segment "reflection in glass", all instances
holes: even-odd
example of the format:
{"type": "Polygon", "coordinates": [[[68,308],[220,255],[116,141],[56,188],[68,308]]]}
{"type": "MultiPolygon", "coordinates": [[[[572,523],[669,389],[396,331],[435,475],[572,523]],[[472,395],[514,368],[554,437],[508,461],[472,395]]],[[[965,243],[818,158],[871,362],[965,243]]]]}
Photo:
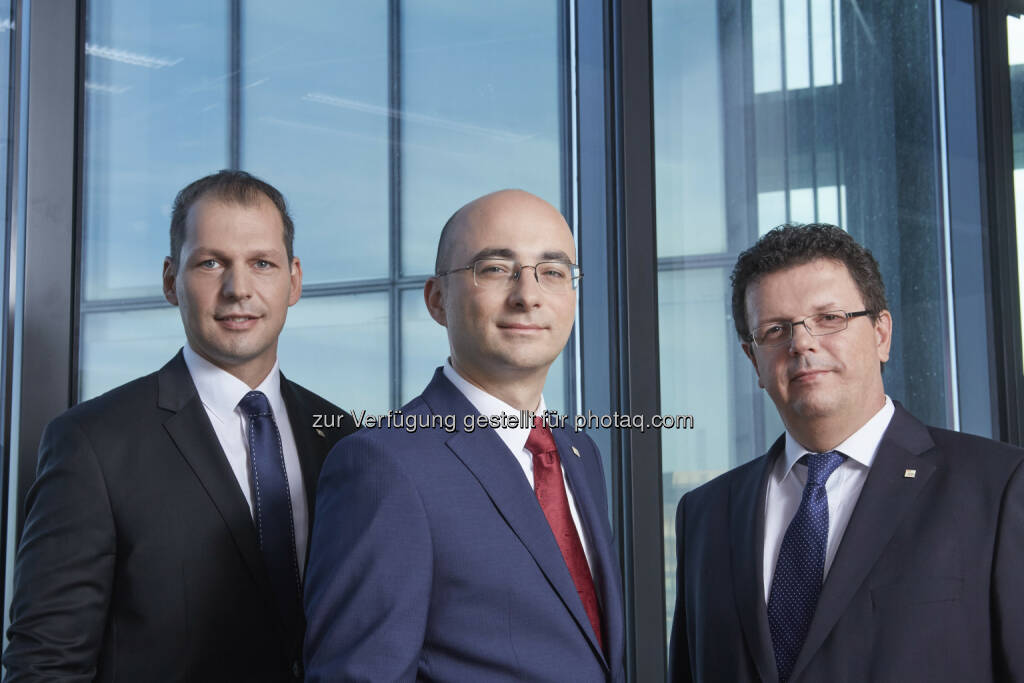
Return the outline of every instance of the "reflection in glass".
{"type": "Polygon", "coordinates": [[[402,274],[414,275],[432,273],[436,242],[444,223],[458,207],[480,195],[503,188],[522,188],[561,208],[562,168],[562,100],[559,75],[564,66],[560,48],[558,4],[544,0],[510,3],[465,3],[448,0],[419,0],[401,3],[401,130],[402,274]]]}
{"type": "Polygon", "coordinates": [[[1020,17],[1008,16],[1007,22],[1011,91],[1011,99],[1013,134],[1013,172],[1018,253],[1018,274],[1020,281],[1021,311],[1024,311],[1024,16],[1020,17]]]}
{"type": "Polygon", "coordinates": [[[723,0],[696,4],[654,0],[652,8],[662,410],[666,413],[695,413],[695,431],[662,433],[668,615],[673,610],[674,509],[682,494],[717,474],[764,453],[783,430],[773,403],[757,386],[755,372],[742,353],[732,325],[728,275],[739,253],[771,228],[785,222],[828,222],[840,225],[875,253],[887,285],[889,302],[899,330],[885,374],[886,391],[927,423],[947,425],[947,349],[934,341],[946,338],[937,190],[939,183],[933,90],[934,26],[928,3],[858,3],[851,0],[723,0]]]}
{"type": "Polygon", "coordinates": [[[296,227],[296,253],[302,260],[306,284],[388,277],[388,102],[387,3],[294,3],[284,10],[279,2],[260,0],[244,2],[241,28],[243,33],[241,167],[268,180],[282,191],[289,202],[296,227]]]}
{"type": "Polygon", "coordinates": [[[723,123],[720,63],[706,56],[720,52],[715,3],[682,3],[654,2],[653,32],[656,145],[656,223],[659,227],[657,246],[659,257],[666,257],[721,252],[727,250],[723,123]],[[695,91],[703,94],[695,100],[690,98],[695,91]]]}

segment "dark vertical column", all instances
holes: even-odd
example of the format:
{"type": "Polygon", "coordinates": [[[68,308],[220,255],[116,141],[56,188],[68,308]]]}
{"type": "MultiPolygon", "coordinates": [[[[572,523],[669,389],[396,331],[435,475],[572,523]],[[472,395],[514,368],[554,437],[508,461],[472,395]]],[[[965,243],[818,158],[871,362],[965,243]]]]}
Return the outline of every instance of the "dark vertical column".
{"type": "Polygon", "coordinates": [[[74,399],[74,362],[78,282],[76,278],[80,219],[80,181],[81,69],[84,58],[82,41],[83,3],[60,0],[33,0],[30,6],[29,39],[27,149],[26,169],[23,316],[20,411],[17,417],[18,431],[17,475],[18,497],[15,506],[19,536],[23,522],[25,493],[34,478],[38,441],[47,422],[71,405],[74,399]]]}
{"type": "MultiPolygon", "coordinates": [[[[653,415],[660,412],[654,153],[651,30],[650,0],[630,2],[612,0],[613,100],[615,108],[613,186],[616,204],[612,219],[613,248],[611,254],[617,289],[611,303],[618,311],[617,329],[618,343],[613,359],[620,381],[614,403],[619,413],[653,415]]],[[[627,655],[634,681],[653,681],[665,679],[665,614],[661,442],[659,430],[622,430],[611,436],[619,447],[624,509],[630,511],[623,524],[626,559],[624,572],[627,618],[632,626],[627,644],[627,655]]]]}
{"type": "Polygon", "coordinates": [[[949,205],[949,237],[951,250],[956,349],[956,369],[960,398],[960,430],[992,438],[999,433],[994,358],[996,339],[990,293],[992,280],[985,255],[983,234],[982,157],[976,61],[977,46],[971,6],[959,0],[942,0],[942,29],[945,91],[941,95],[940,105],[945,107],[949,205]]]}
{"type": "Polygon", "coordinates": [[[978,61],[981,85],[980,93],[985,181],[984,232],[992,279],[990,291],[993,315],[992,319],[995,342],[996,383],[999,438],[1019,445],[1024,443],[1024,382],[1022,375],[1021,320],[1017,258],[1016,221],[1014,205],[1012,115],[1006,20],[1010,6],[1003,0],[977,3],[975,12],[979,50],[978,61]]]}
{"type": "MultiPolygon", "coordinates": [[[[2,162],[7,167],[4,215],[5,236],[2,263],[3,291],[2,314],[3,353],[0,365],[0,407],[2,424],[0,431],[1,449],[0,454],[0,515],[3,519],[0,529],[0,575],[4,580],[0,587],[0,603],[3,607],[4,632],[7,627],[8,601],[6,593],[9,542],[7,513],[11,494],[15,495],[20,507],[21,496],[9,485],[14,474],[12,464],[15,455],[12,451],[12,418],[15,333],[18,284],[17,255],[21,247],[21,237],[19,229],[21,208],[19,198],[21,185],[19,181],[21,139],[20,130],[22,103],[22,52],[26,44],[23,38],[23,28],[27,23],[22,2],[12,2],[10,19],[13,23],[9,53],[8,154],[2,162]]],[[[13,528],[21,530],[20,518],[13,528]]]]}

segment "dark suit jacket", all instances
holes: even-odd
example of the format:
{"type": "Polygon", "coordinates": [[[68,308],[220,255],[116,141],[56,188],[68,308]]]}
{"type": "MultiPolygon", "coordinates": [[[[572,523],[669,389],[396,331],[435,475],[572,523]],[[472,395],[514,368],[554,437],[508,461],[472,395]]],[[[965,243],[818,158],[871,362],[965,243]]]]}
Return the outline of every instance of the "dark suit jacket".
{"type": "MultiPolygon", "coordinates": [[[[276,681],[290,679],[298,659],[303,631],[302,614],[282,615],[276,605],[258,546],[250,510],[223,453],[180,352],[160,370],[76,406],[52,421],[42,437],[37,478],[27,498],[27,518],[16,563],[9,646],[4,656],[8,681],[47,680],[86,681],[276,681]]],[[[334,405],[282,377],[281,389],[293,429],[308,499],[312,509],[319,469],[331,445],[354,427],[348,417],[338,429],[314,431],[313,414],[341,412],[334,405]]]]}
{"type": "MultiPolygon", "coordinates": [[[[791,680],[841,682],[1024,681],[1024,451],[992,440],[925,426],[898,405],[885,434],[821,592],[815,614],[791,680]]],[[[777,677],[766,612],[763,579],[764,506],[768,474],[785,447],[781,438],[765,456],[734,470],[685,495],[678,506],[676,526],[678,561],[677,599],[671,649],[672,678],[676,681],[776,681],[777,677]]]]}
{"type": "Polygon", "coordinates": [[[307,578],[305,601],[308,626],[305,649],[308,681],[586,681],[623,680],[623,612],[617,554],[611,536],[600,455],[588,436],[555,429],[554,436],[590,544],[593,578],[603,612],[605,652],[600,649],[553,534],[519,463],[490,427],[466,432],[463,419],[478,413],[439,369],[424,393],[403,408],[404,417],[455,416],[457,431],[365,428],[333,449],[322,470],[307,578]]]}

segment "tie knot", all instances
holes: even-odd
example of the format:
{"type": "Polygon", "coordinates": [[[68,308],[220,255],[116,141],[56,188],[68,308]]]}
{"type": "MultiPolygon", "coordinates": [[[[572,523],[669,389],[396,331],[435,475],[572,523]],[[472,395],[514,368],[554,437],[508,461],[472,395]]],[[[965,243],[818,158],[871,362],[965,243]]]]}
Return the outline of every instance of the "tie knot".
{"type": "Polygon", "coordinates": [[[259,391],[250,391],[239,401],[238,405],[249,418],[266,415],[272,415],[270,404],[265,394],[259,391]]]}
{"type": "Polygon", "coordinates": [[[820,453],[809,453],[805,455],[808,468],[808,486],[815,486],[824,485],[827,480],[843,461],[845,456],[841,453],[833,450],[828,452],[820,453]]]}
{"type": "Polygon", "coordinates": [[[525,445],[526,449],[530,451],[533,455],[538,456],[548,453],[553,452],[557,453],[557,447],[554,441],[553,436],[549,428],[542,426],[535,421],[535,425],[532,429],[525,445]]]}

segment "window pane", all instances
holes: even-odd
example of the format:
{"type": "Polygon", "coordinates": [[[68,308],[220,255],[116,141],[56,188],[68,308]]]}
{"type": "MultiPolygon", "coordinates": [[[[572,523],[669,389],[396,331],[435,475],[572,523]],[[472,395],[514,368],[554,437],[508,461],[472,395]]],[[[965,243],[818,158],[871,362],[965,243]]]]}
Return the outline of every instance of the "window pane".
{"type": "Polygon", "coordinates": [[[401,404],[405,403],[421,393],[431,379],[436,368],[444,363],[449,354],[449,349],[446,328],[440,325],[430,316],[424,301],[422,288],[403,290],[401,294],[401,314],[402,320],[401,341],[401,360],[402,366],[401,389],[401,404]]]}
{"type": "Polygon", "coordinates": [[[558,3],[539,0],[511,3],[468,3],[451,0],[421,0],[401,3],[402,68],[401,73],[401,125],[402,273],[431,274],[440,229],[456,208],[479,195],[511,186],[529,191],[560,207],[562,182],[562,106],[559,76],[564,67],[559,38],[558,3]]]}
{"type": "Polygon", "coordinates": [[[168,362],[186,341],[178,309],[168,304],[160,308],[88,313],[81,317],[81,350],[79,358],[79,395],[82,401],[97,396],[119,385],[156,370],[168,362]]]}
{"type": "Polygon", "coordinates": [[[288,199],[296,228],[296,253],[302,260],[306,284],[388,276],[389,215],[388,206],[388,76],[387,3],[296,3],[284,9],[280,3],[263,0],[242,3],[243,34],[241,167],[272,182],[288,199]]]}
{"type": "Polygon", "coordinates": [[[732,323],[728,275],[738,255],[774,226],[786,222],[831,222],[839,225],[872,250],[882,270],[897,331],[884,378],[887,392],[925,422],[947,426],[948,357],[943,282],[934,101],[934,28],[929,3],[857,3],[850,0],[730,0],[706,3],[653,0],[655,136],[662,406],[665,413],[693,413],[696,430],[662,432],[668,613],[674,608],[674,509],[681,495],[709,478],[764,453],[783,430],[774,405],[758,386],[752,366],[742,353],[732,323]]]}
{"type": "Polygon", "coordinates": [[[369,413],[384,413],[389,407],[389,346],[382,341],[389,339],[388,300],[387,292],[333,296],[304,297],[289,310],[287,322],[280,339],[279,350],[280,367],[287,376],[346,410],[365,410],[369,413]]]}
{"type": "Polygon", "coordinates": [[[83,262],[84,298],[88,300],[161,295],[160,274],[163,257],[168,254],[170,206],[176,192],[189,181],[228,165],[228,3],[224,1],[140,2],[136,0],[99,0],[89,1],[86,42],[83,262]]]}
{"type": "MultiPolygon", "coordinates": [[[[718,61],[707,59],[707,55],[718,53],[717,12],[714,4],[655,2],[654,7],[653,32],[656,144],[656,222],[659,227],[658,256],[665,257],[721,252],[727,249],[725,174],[724,170],[721,68],[718,61]],[[701,102],[686,104],[694,92],[702,93],[701,102]]],[[[773,3],[777,13],[778,3],[773,3]]]]}

